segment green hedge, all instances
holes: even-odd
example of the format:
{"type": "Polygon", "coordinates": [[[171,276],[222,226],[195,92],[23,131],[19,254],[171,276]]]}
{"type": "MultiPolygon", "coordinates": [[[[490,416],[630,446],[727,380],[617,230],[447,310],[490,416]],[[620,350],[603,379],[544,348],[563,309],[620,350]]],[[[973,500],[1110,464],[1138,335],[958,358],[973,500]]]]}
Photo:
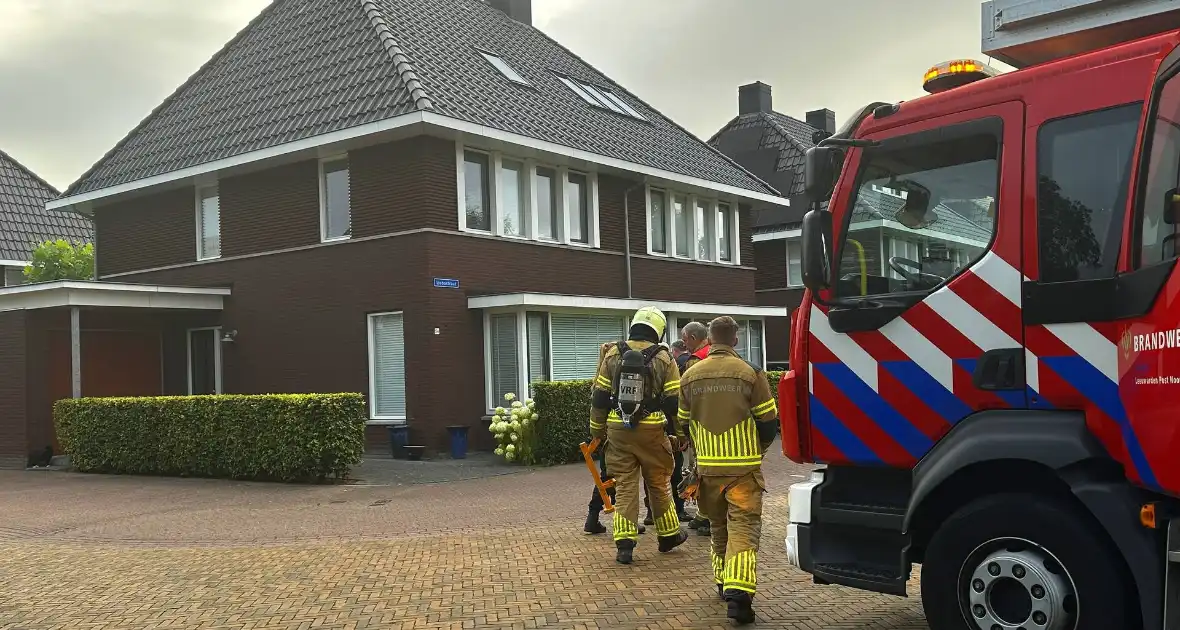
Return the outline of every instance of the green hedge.
{"type": "MultiPolygon", "coordinates": [[[[536,410],[540,418],[536,449],[537,464],[554,465],[580,461],[582,456],[577,446],[589,437],[589,415],[592,381],[587,379],[578,381],[544,382],[534,383],[536,410]]],[[[777,388],[783,372],[767,372],[768,383],[777,402],[777,388]]]]}
{"type": "Polygon", "coordinates": [[[81,472],[203,477],[283,481],[320,480],[328,476],[346,477],[351,467],[360,462],[364,449],[366,403],[362,394],[336,394],[250,395],[66,399],[55,402],[54,417],[59,439],[73,466],[81,472]]]}

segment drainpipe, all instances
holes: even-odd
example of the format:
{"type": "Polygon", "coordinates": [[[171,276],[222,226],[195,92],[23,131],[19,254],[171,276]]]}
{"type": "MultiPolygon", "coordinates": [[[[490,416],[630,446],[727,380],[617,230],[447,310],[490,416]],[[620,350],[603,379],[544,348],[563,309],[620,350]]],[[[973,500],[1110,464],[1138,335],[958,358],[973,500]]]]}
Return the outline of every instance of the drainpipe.
{"type": "Polygon", "coordinates": [[[624,233],[626,281],[627,297],[629,299],[633,298],[632,285],[632,275],[629,218],[629,197],[632,192],[640,187],[644,186],[644,182],[639,182],[627,189],[624,194],[624,233]]]}

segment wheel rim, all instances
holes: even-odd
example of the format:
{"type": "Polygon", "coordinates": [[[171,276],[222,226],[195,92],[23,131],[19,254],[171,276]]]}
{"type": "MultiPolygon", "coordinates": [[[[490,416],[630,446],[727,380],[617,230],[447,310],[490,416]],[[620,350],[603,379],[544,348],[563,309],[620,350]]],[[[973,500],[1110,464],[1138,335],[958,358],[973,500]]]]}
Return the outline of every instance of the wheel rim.
{"type": "Polygon", "coordinates": [[[1075,630],[1079,609],[1076,587],[1067,569],[1050,551],[1031,541],[1013,538],[1000,538],[987,541],[970,554],[960,570],[957,590],[959,601],[964,617],[980,630],[1075,630]]]}

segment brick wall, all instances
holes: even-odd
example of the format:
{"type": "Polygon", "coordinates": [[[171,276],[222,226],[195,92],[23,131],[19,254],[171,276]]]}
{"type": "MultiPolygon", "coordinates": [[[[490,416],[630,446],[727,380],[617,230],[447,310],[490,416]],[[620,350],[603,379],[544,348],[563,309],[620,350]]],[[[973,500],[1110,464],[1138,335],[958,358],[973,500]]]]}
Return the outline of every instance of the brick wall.
{"type": "Polygon", "coordinates": [[[27,381],[26,362],[27,353],[25,331],[26,311],[0,312],[0,468],[25,468],[29,454],[26,436],[27,381]]]}
{"type": "MultiPolygon", "coordinates": [[[[626,298],[622,193],[634,183],[608,174],[599,177],[601,251],[458,233],[457,228],[457,188],[454,144],[434,138],[424,137],[364,148],[349,154],[354,241],[319,246],[318,163],[306,161],[221,182],[223,260],[119,276],[118,281],[233,288],[223,313],[173,318],[164,331],[165,391],[186,393],[185,328],[216,323],[239,332],[235,342],[223,345],[223,384],[232,393],[368,391],[367,313],[402,310],[406,335],[407,398],[412,441],[434,448],[446,447],[446,425],[460,423],[473,426],[473,446],[485,446],[480,419],[485,411],[482,314],[467,307],[469,296],[513,292],[555,293],[626,298]],[[458,278],[461,289],[435,289],[433,277],[458,278]],[[278,248],[299,248],[260,256],[232,258],[278,248]]],[[[634,297],[656,300],[751,304],[755,301],[753,269],[634,256],[632,263],[634,297]]],[[[183,213],[173,210],[150,220],[159,222],[169,217],[178,224],[160,232],[175,241],[140,258],[131,246],[134,215],[164,206],[139,202],[97,209],[103,274],[180,263],[195,259],[193,197],[190,189],[183,213]],[[151,253],[185,251],[183,256],[151,253]]],[[[646,252],[646,210],[642,186],[631,197],[632,251],[646,252]]],[[[370,428],[366,438],[371,448],[386,449],[383,428],[370,428]]],[[[753,261],[753,248],[743,244],[743,263],[753,261]]],[[[749,236],[748,221],[743,221],[742,235],[749,236]]]]}

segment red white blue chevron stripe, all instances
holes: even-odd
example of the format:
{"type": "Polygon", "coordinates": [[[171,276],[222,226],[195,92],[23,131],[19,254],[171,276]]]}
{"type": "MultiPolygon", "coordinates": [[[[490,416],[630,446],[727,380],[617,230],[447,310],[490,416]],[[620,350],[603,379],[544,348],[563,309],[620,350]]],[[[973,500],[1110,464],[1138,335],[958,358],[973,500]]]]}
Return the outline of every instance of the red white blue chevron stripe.
{"type": "Polygon", "coordinates": [[[1119,394],[1117,330],[1112,326],[1077,323],[1024,327],[1021,314],[1022,273],[992,251],[954,280],[876,331],[841,334],[830,329],[825,308],[811,306],[808,347],[809,406],[813,457],[819,462],[912,467],[954,425],[977,410],[1011,408],[1084,410],[1090,428],[1126,467],[1131,478],[1153,488],[1157,485],[1151,466],[1128,419],[1119,394]],[[1027,388],[1023,391],[993,392],[976,389],[971,378],[979,357],[988,350],[1025,347],[1027,388]]]}

